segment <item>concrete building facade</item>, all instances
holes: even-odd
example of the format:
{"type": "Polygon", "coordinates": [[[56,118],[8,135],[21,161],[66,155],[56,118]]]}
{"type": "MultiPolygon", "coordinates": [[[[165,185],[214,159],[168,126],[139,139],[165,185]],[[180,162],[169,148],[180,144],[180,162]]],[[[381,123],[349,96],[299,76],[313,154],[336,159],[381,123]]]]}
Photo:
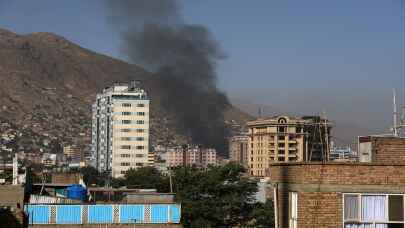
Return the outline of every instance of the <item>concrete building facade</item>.
{"type": "Polygon", "coordinates": [[[217,165],[218,161],[217,151],[212,148],[203,148],[196,146],[183,147],[177,146],[179,147],[173,147],[169,148],[165,151],[156,155],[160,157],[160,160],[164,160],[166,164],[165,164],[168,169],[171,169],[176,167],[187,166],[194,166],[204,168],[209,166],[213,166],[217,165]]]}
{"type": "Polygon", "coordinates": [[[248,131],[248,167],[250,175],[262,177],[271,163],[278,162],[296,162],[314,160],[327,160],[329,148],[329,140],[331,125],[328,121],[319,117],[310,117],[294,118],[286,116],[280,116],[272,118],[255,120],[247,123],[248,131]]]}
{"type": "Polygon", "coordinates": [[[230,138],[229,141],[229,160],[235,162],[236,162],[244,166],[244,167],[248,167],[248,148],[249,138],[246,133],[243,135],[236,135],[230,138]]]}
{"type": "Polygon", "coordinates": [[[63,153],[66,157],[68,159],[75,162],[79,162],[84,160],[84,158],[82,150],[76,146],[64,146],[63,149],[63,153]]]}
{"type": "Polygon", "coordinates": [[[129,84],[116,84],[103,90],[103,92],[97,95],[96,101],[93,105],[92,140],[92,153],[95,167],[101,172],[110,172],[113,177],[122,177],[126,171],[132,168],[137,168],[150,165],[149,152],[149,107],[150,101],[145,91],[139,87],[137,83],[133,82],[129,84]]]}

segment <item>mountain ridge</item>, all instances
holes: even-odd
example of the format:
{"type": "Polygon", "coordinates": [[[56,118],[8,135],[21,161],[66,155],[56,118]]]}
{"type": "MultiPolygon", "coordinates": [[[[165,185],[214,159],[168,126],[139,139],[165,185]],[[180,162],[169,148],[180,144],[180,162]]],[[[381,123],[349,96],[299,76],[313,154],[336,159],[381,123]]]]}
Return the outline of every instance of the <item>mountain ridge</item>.
{"type": "MultiPolygon", "coordinates": [[[[24,35],[19,35],[4,29],[0,29],[0,125],[0,133],[14,135],[14,139],[0,141],[0,143],[9,145],[15,151],[40,151],[44,152],[59,151],[63,145],[77,144],[83,148],[87,148],[90,141],[91,111],[91,104],[95,99],[96,93],[116,82],[128,82],[132,80],[139,80],[152,99],[151,104],[151,143],[154,145],[163,143],[167,144],[186,143],[192,141],[183,133],[178,131],[176,124],[177,118],[160,106],[160,97],[165,96],[159,92],[165,85],[161,83],[157,77],[138,66],[124,62],[79,46],[60,36],[51,33],[41,32],[24,35]]],[[[227,121],[235,120],[243,122],[251,117],[247,114],[234,107],[229,107],[225,114],[227,121]]]]}

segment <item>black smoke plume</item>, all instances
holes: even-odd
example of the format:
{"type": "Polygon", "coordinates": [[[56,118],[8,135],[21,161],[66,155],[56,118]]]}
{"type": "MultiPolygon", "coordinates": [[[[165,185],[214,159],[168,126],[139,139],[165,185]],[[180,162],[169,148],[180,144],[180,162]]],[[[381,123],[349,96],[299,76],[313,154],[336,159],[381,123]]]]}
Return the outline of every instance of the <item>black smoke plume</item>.
{"type": "Polygon", "coordinates": [[[178,2],[174,0],[110,0],[109,4],[112,14],[111,19],[114,25],[123,31],[123,50],[130,60],[145,67],[158,75],[164,88],[163,106],[177,117],[179,129],[184,133],[192,138],[195,143],[211,146],[223,151],[227,133],[224,121],[224,111],[229,105],[227,97],[219,91],[216,85],[217,81],[216,65],[225,56],[220,47],[208,29],[200,25],[194,25],[186,24],[182,19],[178,2]]]}

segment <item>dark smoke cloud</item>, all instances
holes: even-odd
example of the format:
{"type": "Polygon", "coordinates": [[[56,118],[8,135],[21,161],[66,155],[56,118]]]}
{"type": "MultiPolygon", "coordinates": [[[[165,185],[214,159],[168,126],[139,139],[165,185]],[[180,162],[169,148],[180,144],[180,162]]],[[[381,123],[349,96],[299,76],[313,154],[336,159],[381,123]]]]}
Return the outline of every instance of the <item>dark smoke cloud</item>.
{"type": "Polygon", "coordinates": [[[111,19],[113,24],[123,31],[123,51],[135,64],[140,64],[159,75],[164,91],[163,106],[177,117],[179,129],[192,138],[194,142],[222,150],[225,145],[226,130],[223,113],[229,104],[226,96],[218,90],[216,84],[217,80],[216,67],[218,62],[225,57],[219,45],[215,40],[209,30],[203,26],[186,24],[181,17],[180,7],[177,1],[171,0],[110,0],[109,5],[112,15],[111,19]]]}

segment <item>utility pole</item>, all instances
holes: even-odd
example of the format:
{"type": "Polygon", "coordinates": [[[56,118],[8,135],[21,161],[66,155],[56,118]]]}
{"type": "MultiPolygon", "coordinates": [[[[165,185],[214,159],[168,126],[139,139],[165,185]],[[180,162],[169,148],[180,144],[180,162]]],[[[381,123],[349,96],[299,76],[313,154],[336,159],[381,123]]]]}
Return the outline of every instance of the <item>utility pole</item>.
{"type": "MultiPolygon", "coordinates": [[[[324,134],[326,143],[326,161],[329,161],[330,150],[329,139],[329,133],[328,129],[329,130],[327,121],[327,116],[325,111],[323,111],[323,116],[322,114],[324,121],[324,126],[325,130],[324,134]]],[[[322,138],[322,135],[321,136],[322,138]]]]}
{"type": "Polygon", "coordinates": [[[15,153],[15,156],[13,158],[13,180],[12,184],[14,185],[18,185],[18,160],[17,153],[15,153]]]}
{"type": "Polygon", "coordinates": [[[173,193],[173,189],[172,180],[171,170],[169,170],[169,174],[170,188],[170,193],[173,193]]]}

